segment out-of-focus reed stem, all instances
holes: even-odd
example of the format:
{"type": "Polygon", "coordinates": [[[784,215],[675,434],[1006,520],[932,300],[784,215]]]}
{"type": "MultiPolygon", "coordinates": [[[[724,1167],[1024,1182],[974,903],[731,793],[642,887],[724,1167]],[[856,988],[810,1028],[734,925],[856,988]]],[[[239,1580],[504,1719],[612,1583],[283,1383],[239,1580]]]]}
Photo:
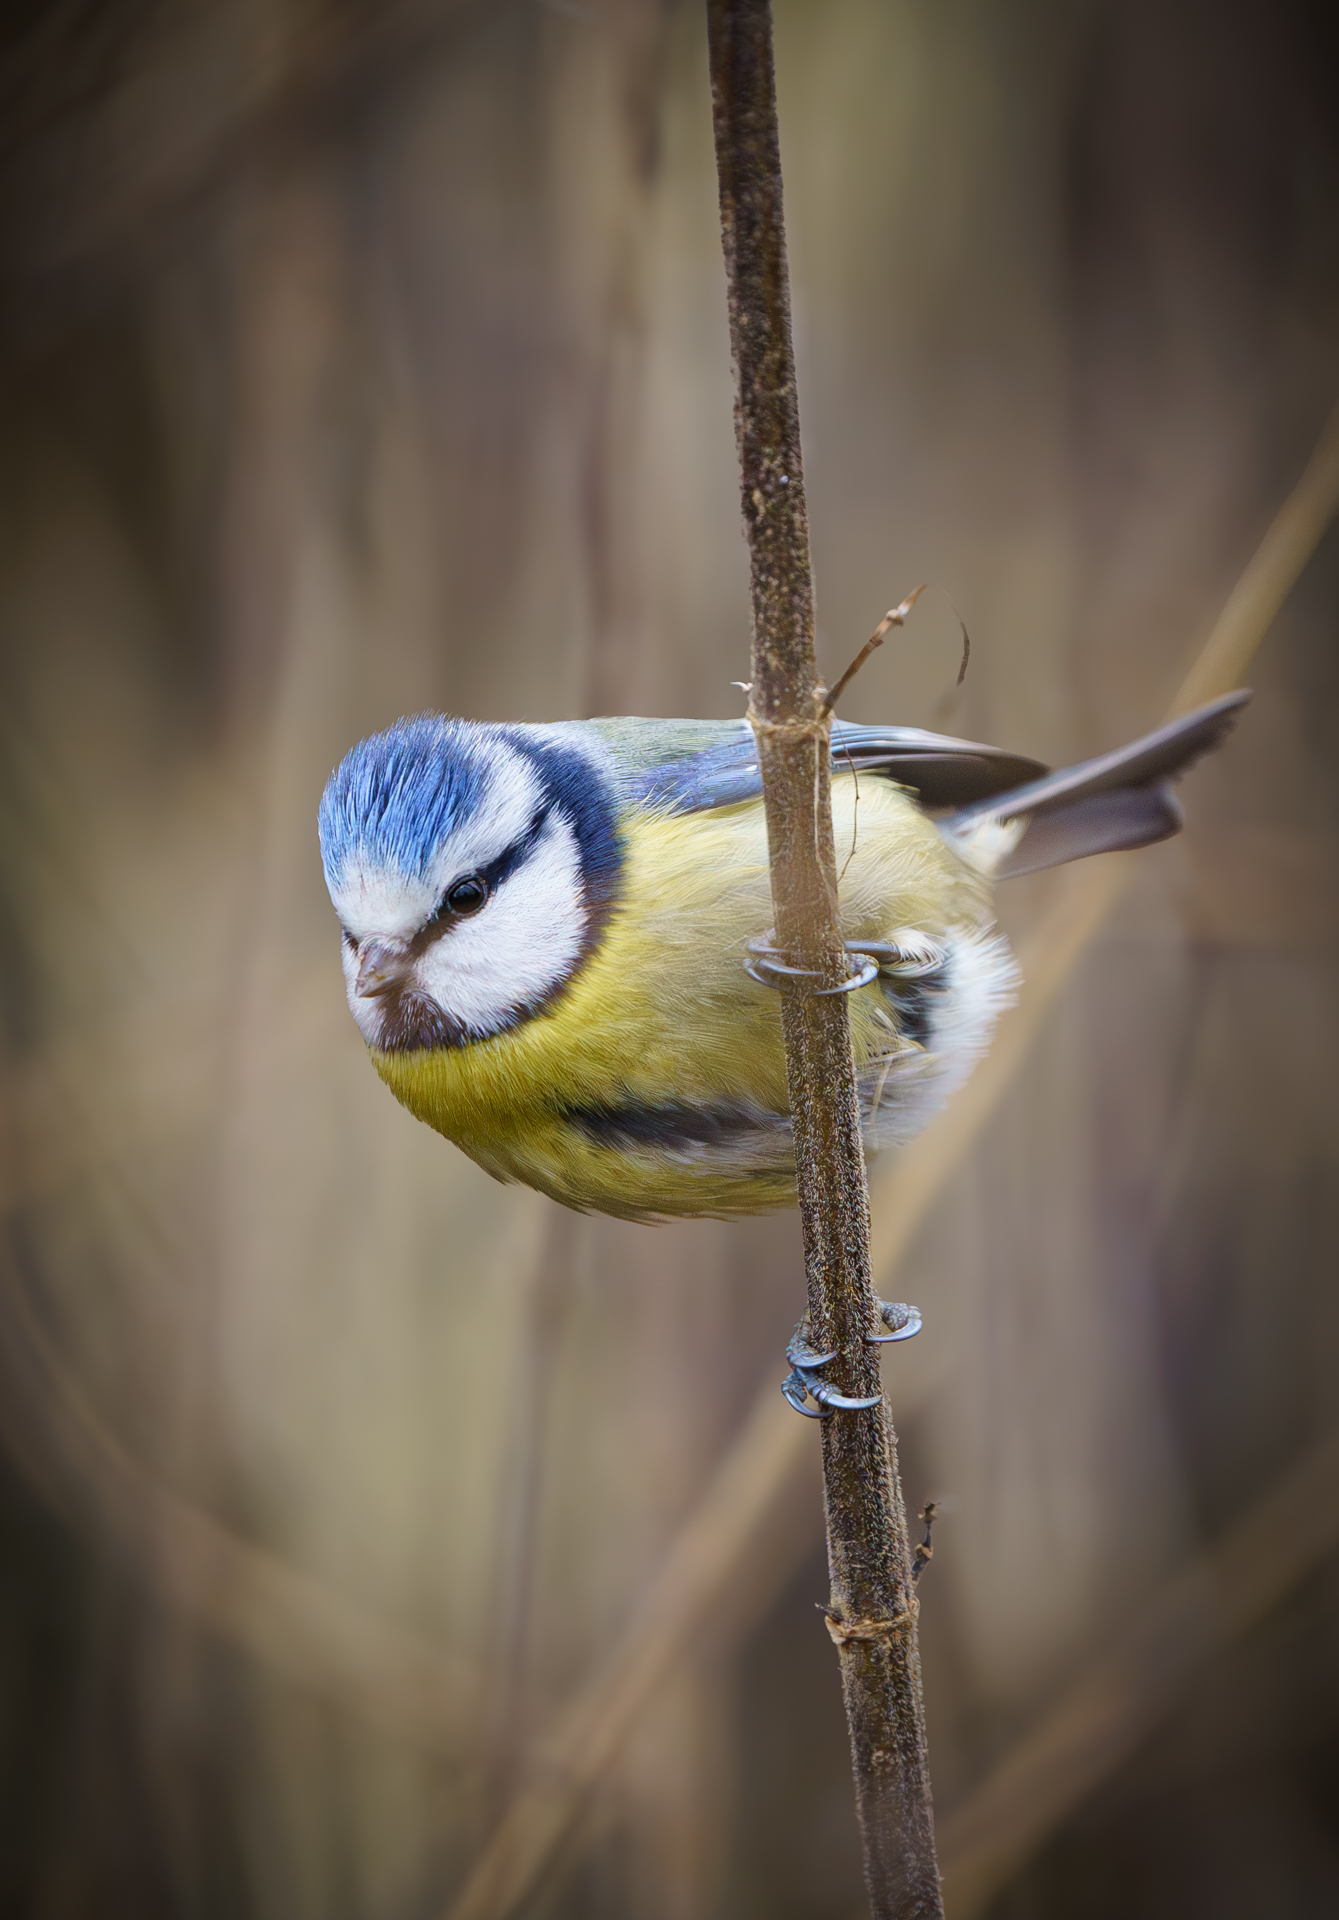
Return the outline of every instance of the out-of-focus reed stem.
{"type": "MultiPolygon", "coordinates": [[[[874,1271],[886,1282],[942,1191],[1019,1071],[1045,1015],[1131,876],[1135,863],[1132,855],[1109,855],[1083,863],[1063,875],[1057,899],[1021,947],[1019,960],[1026,987],[1018,1004],[1003,1020],[989,1054],[943,1115],[898,1155],[874,1182],[874,1271]]],[[[1237,686],[1279,610],[1339,508],[1339,411],[1330,416],[1301,478],[1280,508],[1169,705],[1165,717],[1169,719],[1237,686]]]]}
{"type": "Polygon", "coordinates": [[[691,1633],[721,1606],[723,1591],[776,1502],[778,1455],[792,1471],[807,1452],[808,1431],[780,1400],[773,1380],[758,1400],[705,1495],[679,1533],[659,1574],[605,1663],[531,1757],[528,1783],[513,1801],[448,1911],[450,1920],[496,1920],[515,1911],[546,1870],[586,1804],[588,1792],[614,1760],[639,1713],[673,1667],[691,1633]]]}
{"type": "Polygon", "coordinates": [[[940,1824],[947,1893],[954,1920],[971,1920],[1052,1831],[1168,1717],[1208,1659],[1240,1640],[1339,1545],[1339,1431],[1331,1431],[1309,1449],[1239,1516],[1216,1545],[1175,1574],[1101,1656],[1007,1752],[995,1770],[940,1824]]]}
{"type": "MultiPolygon", "coordinates": [[[[805,1436],[769,1385],[761,1393],[736,1440],[667,1554],[664,1566],[608,1660],[574,1699],[541,1749],[544,1777],[518,1795],[480,1857],[448,1920],[504,1920],[532,1889],[579,1819],[593,1788],[650,1696],[749,1558],[770,1512],[788,1492],[806,1455],[805,1436]]],[[[1103,856],[1068,875],[1062,896],[1023,948],[1024,990],[987,1059],[952,1104],[912,1146],[903,1150],[876,1186],[873,1265],[884,1284],[1023,1064],[1045,1014],[1117,897],[1123,880],[1120,856],[1103,856]]],[[[1339,411],[1328,423],[1307,468],[1272,523],[1176,696],[1172,711],[1180,711],[1188,686],[1199,700],[1235,686],[1339,508],[1339,411]],[[1218,661],[1227,678],[1211,681],[1199,672],[1203,660],[1218,661]],[[1269,568],[1260,565],[1263,553],[1276,556],[1269,568]],[[1230,653],[1223,633],[1235,634],[1230,653]]],[[[775,1570],[755,1561],[754,1579],[775,1570]]]]}
{"type": "Polygon", "coordinates": [[[581,1217],[557,1205],[549,1208],[541,1245],[523,1305],[502,1495],[500,1499],[494,1616],[495,1621],[485,1799],[490,1824],[515,1792],[518,1765],[527,1735],[526,1712],[545,1459],[555,1374],[555,1352],[570,1305],[581,1217]]]}
{"type": "Polygon", "coordinates": [[[769,0],[707,0],[708,36],[743,518],[750,559],[753,634],[749,717],[755,735],[767,827],[777,944],[817,984],[788,979],[781,991],[781,1012],[807,1278],[809,1336],[815,1348],[832,1353],[829,1376],[843,1394],[875,1402],[862,1410],[829,1411],[821,1427],[830,1587],[827,1623],[839,1653],[867,1890],[877,1920],[942,1914],[908,1536],[892,1422],[880,1385],[870,1253],[869,1201],[847,1000],[842,988],[851,968],[842,944],[830,795],[831,713],[817,670],[809,538],[792,339],[769,0]]]}
{"type": "Polygon", "coordinates": [[[326,1583],[244,1539],[193,1502],[162,1485],[135,1462],[99,1419],[41,1325],[12,1260],[0,1262],[0,1334],[9,1350],[7,1370],[26,1390],[8,1395],[0,1419],[7,1452],[58,1509],[73,1507],[114,1539],[124,1562],[168,1604],[291,1680],[430,1750],[459,1755],[463,1731],[480,1707],[480,1676],[446,1650],[369,1613],[326,1583]]]}
{"type": "Polygon", "coordinates": [[[1170,719],[1238,685],[1263,637],[1334,517],[1339,496],[1339,411],[1337,407],[1330,417],[1302,475],[1276,515],[1250,562],[1237,582],[1210,635],[1188,671],[1167,712],[1170,719]]]}

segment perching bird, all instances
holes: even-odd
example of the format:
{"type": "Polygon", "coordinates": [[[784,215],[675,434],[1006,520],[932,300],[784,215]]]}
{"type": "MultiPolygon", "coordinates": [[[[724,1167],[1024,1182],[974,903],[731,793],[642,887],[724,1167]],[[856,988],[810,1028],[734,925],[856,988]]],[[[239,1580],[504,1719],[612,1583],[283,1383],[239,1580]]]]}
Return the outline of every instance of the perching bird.
{"type": "MultiPolygon", "coordinates": [[[[399,1100],[499,1179],[522,1181],[573,1207],[636,1218],[747,1214],[794,1201],[793,1158],[778,1000],[756,944],[772,920],[768,855],[754,738],[746,723],[610,719],[553,725],[488,725],[430,715],[405,720],[354,747],[331,777],[319,808],[323,870],[342,928],[348,1001],[379,1073],[399,1100]]],[[[848,995],[865,1139],[871,1150],[910,1138],[970,1073],[1018,982],[1014,960],[992,920],[992,881],[1089,854],[1150,843],[1176,833],[1183,819],[1170,782],[1226,736],[1249,693],[1230,694],[1122,750],[1058,773],[1003,751],[907,728],[833,724],[833,807],[845,934],[868,981],[848,995]]]]}

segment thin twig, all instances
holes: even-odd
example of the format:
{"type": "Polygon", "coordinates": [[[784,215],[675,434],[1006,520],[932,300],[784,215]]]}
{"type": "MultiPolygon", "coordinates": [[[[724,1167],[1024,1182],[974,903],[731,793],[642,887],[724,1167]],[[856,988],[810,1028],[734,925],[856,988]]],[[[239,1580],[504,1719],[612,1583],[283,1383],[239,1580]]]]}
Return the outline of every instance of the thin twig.
{"type": "Polygon", "coordinates": [[[928,1501],[918,1517],[924,1521],[925,1531],[923,1538],[916,1550],[912,1565],[912,1583],[918,1583],[921,1576],[933,1558],[932,1527],[937,1511],[936,1503],[928,1501]]]}
{"type": "MultiPolygon", "coordinates": [[[[653,1694],[688,1644],[719,1611],[743,1564],[750,1564],[754,1611],[783,1583],[792,1562],[760,1563],[756,1547],[772,1513],[787,1499],[808,1457],[807,1436],[768,1383],[744,1419],[739,1434],[686,1520],[609,1658],[577,1693],[536,1755],[543,1775],[517,1797],[478,1860],[449,1920],[505,1920],[531,1891],[583,1812],[594,1789],[653,1694]]],[[[1074,871],[1064,896],[1023,949],[1024,990],[1004,1029],[1008,1045],[997,1044],[964,1090],[911,1148],[904,1149],[874,1194],[894,1210],[875,1210],[874,1266],[885,1282],[973,1145],[1008,1086],[1021,1070],[1047,1009],[1072,973],[1120,888],[1102,879],[1120,860],[1108,855],[1074,871]],[[988,1097],[975,1098],[984,1079],[988,1097]]],[[[1339,413],[1337,409],[1295,489],[1282,506],[1177,695],[1177,708],[1191,686],[1197,700],[1234,687],[1339,508],[1339,413]],[[1221,679],[1209,678],[1203,663],[1225,660],[1221,679]],[[1261,564],[1268,554],[1286,556],[1286,563],[1261,564]],[[1223,636],[1231,632],[1234,650],[1227,656],[1223,636]]],[[[914,1375],[907,1388],[909,1411],[929,1389],[927,1380],[914,1375]]]]}
{"type": "MultiPolygon", "coordinates": [[[[708,0],[708,33],[744,525],[750,556],[753,641],[749,716],[757,743],[770,855],[777,942],[832,989],[848,976],[840,926],[830,791],[830,703],[818,681],[813,634],[813,596],[791,331],[769,0],[708,0]]],[[[941,1915],[909,1546],[891,1420],[882,1398],[869,1410],[831,1412],[821,1428],[830,1582],[828,1628],[838,1649],[851,1746],[867,1889],[876,1920],[941,1915]]],[[[834,1355],[830,1378],[848,1396],[880,1395],[870,1257],[868,1192],[846,996],[791,982],[783,986],[781,1008],[813,1341],[834,1355]]],[[[864,651],[866,657],[903,613],[895,608],[864,651]]]]}
{"type": "MultiPolygon", "coordinates": [[[[929,583],[922,583],[900,603],[885,614],[868,640],[822,700],[820,712],[825,715],[832,715],[841,694],[858,673],[875,650],[882,645],[889,631],[895,626],[904,626],[907,617],[929,583]]],[[[965,674],[967,656],[965,652],[958,680],[959,685],[965,674]]]]}

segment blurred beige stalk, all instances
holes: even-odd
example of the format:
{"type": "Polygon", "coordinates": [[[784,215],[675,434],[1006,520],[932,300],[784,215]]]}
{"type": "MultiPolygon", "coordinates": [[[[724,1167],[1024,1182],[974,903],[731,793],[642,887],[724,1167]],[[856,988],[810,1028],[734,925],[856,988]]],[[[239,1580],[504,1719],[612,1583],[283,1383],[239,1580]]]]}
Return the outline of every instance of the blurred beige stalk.
{"type": "Polygon", "coordinates": [[[134,1572],[186,1618],[234,1641],[249,1654],[346,1709],[415,1743],[459,1757],[461,1728],[480,1712],[480,1674],[447,1651],[377,1618],[287,1562],[252,1545],[194,1503],[170,1491],[129,1458],[84,1399],[38,1321],[16,1275],[5,1274],[6,1329],[21,1338],[30,1379],[28,1404],[4,1421],[6,1441],[54,1503],[81,1525],[109,1526],[134,1572]],[[34,1399],[43,1412],[32,1420],[34,1399]]]}
{"type": "Polygon", "coordinates": [[[1337,1430],[1323,1436],[1242,1511],[1222,1539],[1170,1578],[1096,1656],[1047,1713],[1010,1748],[987,1777],[940,1821],[946,1900],[956,1920],[975,1920],[1013,1873],[1088,1796],[1123,1765],[1144,1738],[1170,1717],[1201,1670],[1248,1634],[1332,1553],[1339,1540],[1339,1434],[1337,1430]]]}

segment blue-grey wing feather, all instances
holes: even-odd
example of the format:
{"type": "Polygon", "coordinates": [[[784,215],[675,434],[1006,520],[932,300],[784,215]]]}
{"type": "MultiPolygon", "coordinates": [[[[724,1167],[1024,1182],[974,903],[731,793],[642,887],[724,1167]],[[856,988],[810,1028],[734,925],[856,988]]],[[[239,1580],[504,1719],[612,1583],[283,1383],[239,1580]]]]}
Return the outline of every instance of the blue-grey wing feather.
{"type": "MultiPolygon", "coordinates": [[[[672,722],[622,719],[590,723],[612,759],[617,779],[630,800],[672,812],[689,813],[730,806],[759,797],[761,784],[753,733],[745,722],[672,722]]],[[[915,791],[927,806],[957,808],[1006,791],[1047,771],[1041,763],[1003,750],[911,728],[858,726],[836,721],[833,730],[833,768],[837,773],[847,768],[881,775],[915,791]]]]}

